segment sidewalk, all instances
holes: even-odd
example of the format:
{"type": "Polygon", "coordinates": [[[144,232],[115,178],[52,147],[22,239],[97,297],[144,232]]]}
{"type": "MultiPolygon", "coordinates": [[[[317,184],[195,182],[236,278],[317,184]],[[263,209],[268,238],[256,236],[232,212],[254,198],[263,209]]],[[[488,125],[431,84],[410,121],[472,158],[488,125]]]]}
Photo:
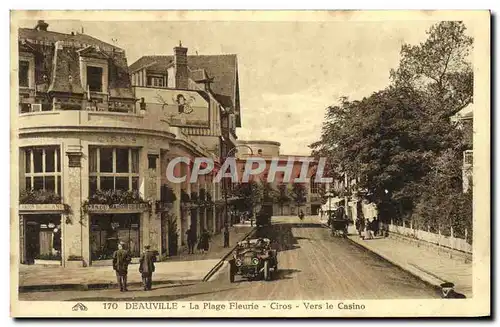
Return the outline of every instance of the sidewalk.
{"type": "MultiPolygon", "coordinates": [[[[385,259],[395,265],[405,270],[431,285],[438,287],[445,282],[451,282],[455,284],[455,291],[463,294],[468,298],[472,297],[472,264],[469,260],[465,260],[463,255],[450,255],[450,251],[438,251],[436,246],[419,246],[415,243],[405,242],[397,237],[377,238],[370,240],[362,240],[357,234],[354,226],[350,226],[348,238],[354,242],[385,259]]],[[[322,225],[327,223],[326,219],[316,218],[322,225]]]]}
{"type": "MultiPolygon", "coordinates": [[[[42,290],[71,289],[84,290],[88,289],[111,288],[116,286],[116,276],[111,266],[94,266],[82,268],[65,268],[58,266],[30,265],[19,265],[19,291],[22,292],[42,290]]],[[[187,248],[183,250],[179,256],[173,257],[163,262],[157,262],[153,280],[154,284],[178,284],[202,281],[205,276],[211,271],[214,266],[218,265],[223,257],[233,249],[236,243],[246,237],[253,229],[249,227],[232,227],[230,231],[230,248],[223,248],[223,233],[216,235],[211,240],[209,254],[187,254],[187,248]]],[[[129,285],[139,285],[141,281],[138,264],[131,264],[129,268],[128,281],[129,285]]]]}
{"type": "Polygon", "coordinates": [[[357,235],[348,235],[349,239],[382,257],[397,266],[409,272],[424,281],[434,286],[439,287],[441,283],[448,282],[454,283],[456,291],[463,294],[468,298],[472,297],[472,264],[467,262],[460,256],[450,256],[449,253],[441,251],[433,251],[427,247],[419,247],[414,244],[403,242],[391,237],[385,238],[377,238],[369,240],[363,240],[357,235]]]}
{"type": "Polygon", "coordinates": [[[221,260],[226,254],[232,250],[236,244],[238,242],[244,239],[247,235],[253,228],[249,226],[238,226],[229,227],[230,236],[229,239],[229,248],[223,248],[224,242],[223,231],[213,236],[211,240],[209,245],[209,249],[208,253],[204,254],[199,253],[195,245],[195,254],[188,254],[188,250],[187,246],[182,246],[180,255],[169,258],[168,261],[181,261],[204,260],[216,259],[221,260]]]}

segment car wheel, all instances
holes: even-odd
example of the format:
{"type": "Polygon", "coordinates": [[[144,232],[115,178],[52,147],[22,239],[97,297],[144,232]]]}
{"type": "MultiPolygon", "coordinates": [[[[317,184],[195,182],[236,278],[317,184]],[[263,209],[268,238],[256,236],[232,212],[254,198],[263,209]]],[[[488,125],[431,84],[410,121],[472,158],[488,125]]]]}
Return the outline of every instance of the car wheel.
{"type": "Polygon", "coordinates": [[[264,280],[269,281],[270,279],[270,274],[269,261],[266,260],[264,263],[264,272],[263,270],[264,276],[264,280]]]}

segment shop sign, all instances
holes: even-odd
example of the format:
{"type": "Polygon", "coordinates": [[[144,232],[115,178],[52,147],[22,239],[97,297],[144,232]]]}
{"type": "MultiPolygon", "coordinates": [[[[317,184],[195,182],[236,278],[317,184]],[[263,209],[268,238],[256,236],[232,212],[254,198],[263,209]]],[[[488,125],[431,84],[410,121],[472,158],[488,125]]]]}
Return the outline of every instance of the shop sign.
{"type": "Polygon", "coordinates": [[[146,210],[148,207],[148,205],[144,203],[140,204],[114,204],[110,205],[104,204],[90,204],[87,206],[87,210],[90,211],[99,211],[120,210],[146,210]]]}
{"type": "Polygon", "coordinates": [[[64,211],[64,205],[62,204],[22,204],[18,207],[20,211],[64,211]]]}

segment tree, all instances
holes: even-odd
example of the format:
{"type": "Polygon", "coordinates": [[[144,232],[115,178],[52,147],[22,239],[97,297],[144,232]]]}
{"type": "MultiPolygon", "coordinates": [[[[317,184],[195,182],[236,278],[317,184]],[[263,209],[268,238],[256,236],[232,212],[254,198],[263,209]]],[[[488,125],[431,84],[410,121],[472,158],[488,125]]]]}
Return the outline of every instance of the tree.
{"type": "MultiPolygon", "coordinates": [[[[473,77],[470,65],[467,61],[472,45],[472,39],[465,34],[465,25],[460,22],[442,22],[429,28],[427,40],[416,46],[406,44],[402,46],[400,66],[391,72],[392,83],[387,88],[361,100],[349,101],[346,97],[341,98],[339,104],[327,108],[320,141],[312,143],[313,155],[328,157],[333,176],[346,172],[350,175],[360,176],[358,187],[367,191],[366,197],[371,201],[376,203],[383,218],[398,216],[402,217],[410,215],[416,204],[421,203],[421,197],[425,188],[429,188],[428,176],[432,173],[438,158],[446,151],[451,149],[455,166],[464,147],[463,134],[449,118],[466,106],[472,101],[473,77]]],[[[446,194],[455,194],[452,190],[446,194]]]]}
{"type": "Polygon", "coordinates": [[[473,72],[469,60],[469,56],[472,49],[473,39],[465,34],[466,28],[463,22],[453,21],[445,21],[434,25],[427,31],[428,38],[423,42],[415,46],[404,44],[401,49],[401,60],[398,68],[390,72],[391,78],[394,84],[400,86],[405,86],[424,91],[427,95],[428,106],[434,108],[439,118],[449,118],[473,101],[473,72]]]}
{"type": "Polygon", "coordinates": [[[263,185],[254,181],[251,181],[247,183],[240,183],[235,185],[234,191],[234,195],[239,198],[239,209],[242,211],[249,211],[253,212],[262,204],[263,200],[263,185]]]}
{"type": "Polygon", "coordinates": [[[288,188],[286,184],[280,183],[277,188],[278,190],[278,195],[276,200],[279,205],[280,205],[281,211],[281,215],[283,215],[283,208],[285,204],[289,203],[291,199],[290,197],[288,188]]]}
{"type": "Polygon", "coordinates": [[[263,188],[263,202],[266,203],[274,203],[276,202],[279,195],[278,192],[278,190],[276,190],[272,183],[265,182],[262,184],[263,188]]]}
{"type": "Polygon", "coordinates": [[[293,185],[292,183],[291,193],[291,197],[296,204],[299,210],[302,205],[306,203],[307,199],[307,191],[303,183],[295,183],[293,185]]]}

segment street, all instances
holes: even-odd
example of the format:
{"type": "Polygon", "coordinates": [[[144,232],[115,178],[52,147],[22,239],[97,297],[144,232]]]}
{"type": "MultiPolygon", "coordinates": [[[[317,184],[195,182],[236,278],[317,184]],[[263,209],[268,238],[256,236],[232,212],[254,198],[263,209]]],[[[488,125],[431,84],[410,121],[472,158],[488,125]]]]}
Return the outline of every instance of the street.
{"type": "Polygon", "coordinates": [[[130,292],[122,293],[118,290],[66,291],[20,293],[20,300],[45,300],[91,301],[130,300],[171,301],[182,300],[196,301],[263,300],[379,299],[400,299],[439,298],[439,294],[434,289],[415,277],[346,239],[329,236],[329,231],[320,225],[315,218],[307,217],[302,222],[296,217],[274,217],[272,227],[261,231],[261,235],[276,240],[278,245],[279,271],[275,280],[269,281],[248,281],[237,278],[235,283],[230,284],[227,271],[222,271],[217,279],[211,282],[189,283],[181,285],[158,285],[148,292],[143,291],[138,287],[130,287],[130,292]]]}

